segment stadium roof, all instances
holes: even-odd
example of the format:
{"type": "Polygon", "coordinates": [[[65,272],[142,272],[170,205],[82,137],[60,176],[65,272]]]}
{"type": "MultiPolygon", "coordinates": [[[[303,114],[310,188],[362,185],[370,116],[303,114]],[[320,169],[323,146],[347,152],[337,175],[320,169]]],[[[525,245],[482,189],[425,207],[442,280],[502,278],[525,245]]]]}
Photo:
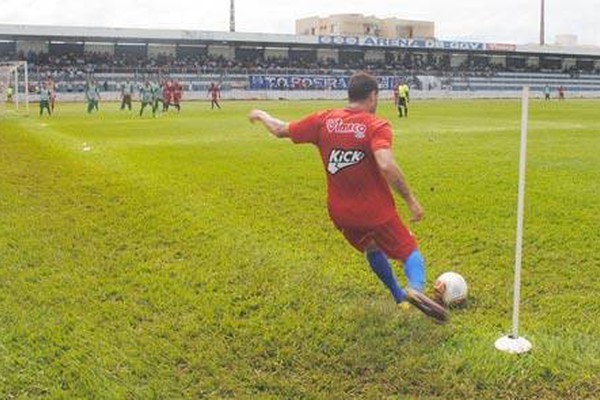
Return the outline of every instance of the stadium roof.
{"type": "Polygon", "coordinates": [[[0,38],[13,40],[26,39],[60,40],[77,41],[106,41],[113,42],[117,41],[138,42],[181,43],[192,42],[242,42],[261,43],[318,45],[318,37],[284,34],[248,33],[184,30],[148,29],[117,28],[79,27],[44,26],[26,25],[0,25],[0,38]]]}
{"type": "Polygon", "coordinates": [[[309,36],[286,34],[253,33],[183,30],[115,28],[47,26],[37,25],[12,25],[0,24],[0,40],[30,40],[90,42],[163,43],[167,44],[234,43],[249,45],[297,47],[337,47],[341,48],[364,47],[393,50],[398,49],[430,49],[468,51],[480,51],[510,53],[514,52],[531,54],[540,53],[544,54],[569,55],[600,57],[600,47],[591,46],[583,47],[542,46],[535,44],[521,45],[425,39],[386,39],[371,37],[309,36]]]}

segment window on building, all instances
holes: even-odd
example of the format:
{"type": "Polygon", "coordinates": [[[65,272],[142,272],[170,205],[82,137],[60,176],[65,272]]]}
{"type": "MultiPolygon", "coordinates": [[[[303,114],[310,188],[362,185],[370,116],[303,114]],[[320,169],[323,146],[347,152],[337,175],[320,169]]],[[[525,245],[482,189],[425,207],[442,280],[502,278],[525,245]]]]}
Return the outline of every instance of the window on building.
{"type": "Polygon", "coordinates": [[[0,56],[11,56],[15,54],[16,52],[16,42],[14,41],[0,41],[0,56]]]}
{"type": "Polygon", "coordinates": [[[515,69],[522,69],[526,68],[527,62],[525,58],[524,57],[514,56],[507,56],[506,61],[506,65],[508,68],[515,69]]]}
{"type": "Polygon", "coordinates": [[[73,55],[84,55],[84,44],[81,42],[73,43],[61,42],[57,42],[53,41],[49,43],[49,54],[54,56],[73,55]]]}
{"type": "Polygon", "coordinates": [[[176,53],[177,57],[181,58],[188,57],[194,57],[207,56],[208,52],[207,46],[195,45],[178,45],[176,49],[176,53]]]}
{"type": "Polygon", "coordinates": [[[253,62],[255,61],[264,59],[264,48],[244,47],[239,47],[235,49],[235,59],[239,61],[253,62]]]}
{"type": "Polygon", "coordinates": [[[593,72],[594,68],[594,61],[592,60],[577,60],[576,63],[576,68],[581,71],[589,72],[593,72]]]}
{"type": "Polygon", "coordinates": [[[539,62],[540,69],[541,68],[547,70],[558,70],[562,69],[563,63],[563,62],[562,58],[558,57],[546,56],[541,56],[539,62]]]}

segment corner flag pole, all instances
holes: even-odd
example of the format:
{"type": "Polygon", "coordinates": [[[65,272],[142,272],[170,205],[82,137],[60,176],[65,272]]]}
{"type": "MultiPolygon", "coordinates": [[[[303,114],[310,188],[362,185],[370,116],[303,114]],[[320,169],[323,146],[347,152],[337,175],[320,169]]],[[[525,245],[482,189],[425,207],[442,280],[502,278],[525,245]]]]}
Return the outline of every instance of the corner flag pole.
{"type": "Polygon", "coordinates": [[[26,60],[24,63],[24,77],[25,83],[24,81],[25,87],[25,100],[26,112],[28,116],[29,114],[29,94],[28,67],[28,63],[26,60]]]}
{"type": "Polygon", "coordinates": [[[524,87],[522,95],[521,136],[519,182],[518,207],[516,248],[514,288],[513,317],[512,319],[513,325],[512,330],[512,334],[501,338],[496,341],[495,346],[498,350],[515,354],[519,354],[531,351],[532,345],[527,339],[518,336],[519,320],[520,294],[521,281],[522,259],[523,230],[524,220],[525,183],[527,160],[528,122],[529,92],[529,87],[524,87]]]}

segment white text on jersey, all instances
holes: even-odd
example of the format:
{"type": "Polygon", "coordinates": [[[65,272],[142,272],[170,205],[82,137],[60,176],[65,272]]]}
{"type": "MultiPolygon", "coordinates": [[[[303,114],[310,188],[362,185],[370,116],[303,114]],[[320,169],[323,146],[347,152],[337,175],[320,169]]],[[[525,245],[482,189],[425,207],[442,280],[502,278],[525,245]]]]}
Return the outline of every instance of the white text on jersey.
{"type": "Polygon", "coordinates": [[[346,123],[340,118],[335,119],[328,119],[326,122],[326,127],[329,133],[344,134],[354,134],[357,139],[362,139],[366,137],[367,125],[360,123],[346,123]]]}
{"type": "Polygon", "coordinates": [[[333,149],[330,154],[329,159],[328,168],[328,172],[332,174],[336,174],[343,169],[347,168],[360,163],[364,159],[366,155],[363,151],[357,150],[353,150],[333,149]]]}

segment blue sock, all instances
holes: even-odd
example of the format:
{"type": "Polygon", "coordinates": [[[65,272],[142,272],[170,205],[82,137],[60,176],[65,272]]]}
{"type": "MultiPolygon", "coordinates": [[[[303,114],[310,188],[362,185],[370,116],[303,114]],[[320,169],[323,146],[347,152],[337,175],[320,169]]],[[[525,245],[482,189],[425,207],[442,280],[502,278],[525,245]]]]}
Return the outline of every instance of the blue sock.
{"type": "Polygon", "coordinates": [[[388,288],[392,294],[397,304],[405,300],[406,294],[399,284],[394,274],[391,266],[387,258],[383,252],[379,251],[367,253],[367,259],[372,269],[378,277],[388,288]]]}
{"type": "Polygon", "coordinates": [[[408,280],[409,286],[411,288],[421,292],[424,290],[426,277],[425,268],[425,263],[424,259],[420,253],[419,250],[415,250],[404,263],[405,269],[405,274],[408,280]]]}

